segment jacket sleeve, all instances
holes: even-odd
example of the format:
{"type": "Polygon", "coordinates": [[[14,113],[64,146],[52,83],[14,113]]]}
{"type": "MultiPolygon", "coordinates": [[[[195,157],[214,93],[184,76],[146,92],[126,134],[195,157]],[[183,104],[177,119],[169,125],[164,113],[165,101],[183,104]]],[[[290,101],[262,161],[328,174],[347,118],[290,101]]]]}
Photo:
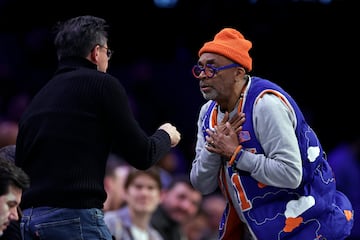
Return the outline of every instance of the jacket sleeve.
{"type": "Polygon", "coordinates": [[[271,186],[294,189],[298,187],[301,182],[302,176],[302,162],[298,143],[295,132],[296,124],[296,117],[294,112],[279,98],[275,95],[271,94],[265,94],[257,103],[254,107],[253,120],[256,135],[263,149],[265,154],[256,154],[245,151],[237,162],[236,168],[250,172],[251,176],[260,182],[271,186]]]}
{"type": "Polygon", "coordinates": [[[130,164],[136,168],[141,169],[146,169],[154,164],[168,152],[170,151],[171,145],[170,136],[163,130],[155,130],[150,136],[143,130],[138,122],[135,118],[129,103],[127,94],[124,88],[116,78],[105,79],[102,100],[104,105],[102,109],[105,109],[103,114],[108,124],[109,133],[112,137],[112,151],[121,155],[125,159],[131,159],[130,164]]]}
{"type": "Polygon", "coordinates": [[[209,106],[210,102],[209,102],[202,106],[197,123],[197,138],[195,150],[196,154],[194,159],[192,163],[190,174],[190,178],[192,185],[204,195],[213,192],[217,189],[218,185],[218,179],[219,171],[221,167],[221,159],[220,155],[209,152],[205,147],[205,142],[204,136],[202,130],[202,120],[209,106]]]}

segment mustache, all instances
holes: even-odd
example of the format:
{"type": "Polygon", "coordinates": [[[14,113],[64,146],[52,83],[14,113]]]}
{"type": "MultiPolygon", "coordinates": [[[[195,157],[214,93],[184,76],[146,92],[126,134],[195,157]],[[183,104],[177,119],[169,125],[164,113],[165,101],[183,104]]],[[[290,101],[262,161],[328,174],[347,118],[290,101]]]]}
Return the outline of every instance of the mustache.
{"type": "Polygon", "coordinates": [[[203,83],[200,82],[199,84],[200,88],[205,87],[211,87],[213,86],[203,83]]]}

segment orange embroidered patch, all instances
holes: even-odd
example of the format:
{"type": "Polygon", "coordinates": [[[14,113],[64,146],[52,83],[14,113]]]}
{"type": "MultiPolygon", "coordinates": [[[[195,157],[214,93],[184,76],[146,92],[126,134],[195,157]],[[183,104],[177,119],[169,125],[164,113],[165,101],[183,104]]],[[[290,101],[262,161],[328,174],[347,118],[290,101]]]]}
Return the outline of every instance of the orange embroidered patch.
{"type": "Polygon", "coordinates": [[[348,210],[344,210],[345,218],[346,216],[347,221],[349,221],[353,218],[353,214],[352,211],[348,210]]]}
{"type": "Polygon", "coordinates": [[[303,218],[301,217],[294,218],[290,217],[286,219],[285,226],[283,229],[284,232],[290,232],[297,227],[303,222],[303,218]]]}

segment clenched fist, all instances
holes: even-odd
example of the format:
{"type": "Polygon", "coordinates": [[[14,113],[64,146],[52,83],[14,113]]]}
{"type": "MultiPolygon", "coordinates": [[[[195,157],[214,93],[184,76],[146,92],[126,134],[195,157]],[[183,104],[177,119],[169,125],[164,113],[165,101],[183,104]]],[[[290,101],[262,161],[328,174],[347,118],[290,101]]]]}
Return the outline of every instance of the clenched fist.
{"type": "Polygon", "coordinates": [[[177,131],[176,127],[169,123],[165,123],[158,128],[161,129],[165,131],[169,134],[171,141],[171,147],[175,147],[179,142],[181,138],[181,134],[177,131]]]}

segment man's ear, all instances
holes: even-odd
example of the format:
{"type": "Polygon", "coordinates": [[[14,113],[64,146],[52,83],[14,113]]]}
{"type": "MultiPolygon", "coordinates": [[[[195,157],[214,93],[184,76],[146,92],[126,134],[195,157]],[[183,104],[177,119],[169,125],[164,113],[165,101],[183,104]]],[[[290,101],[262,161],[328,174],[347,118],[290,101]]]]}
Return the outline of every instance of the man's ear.
{"type": "Polygon", "coordinates": [[[243,79],[246,73],[246,70],[242,67],[237,67],[235,73],[235,79],[243,79]]]}
{"type": "Polygon", "coordinates": [[[88,56],[87,55],[87,59],[96,64],[97,64],[99,57],[99,52],[100,46],[98,45],[96,45],[92,50],[88,56]]]}
{"type": "Polygon", "coordinates": [[[246,70],[242,67],[238,67],[237,70],[238,73],[243,75],[246,74],[246,70]]]}

